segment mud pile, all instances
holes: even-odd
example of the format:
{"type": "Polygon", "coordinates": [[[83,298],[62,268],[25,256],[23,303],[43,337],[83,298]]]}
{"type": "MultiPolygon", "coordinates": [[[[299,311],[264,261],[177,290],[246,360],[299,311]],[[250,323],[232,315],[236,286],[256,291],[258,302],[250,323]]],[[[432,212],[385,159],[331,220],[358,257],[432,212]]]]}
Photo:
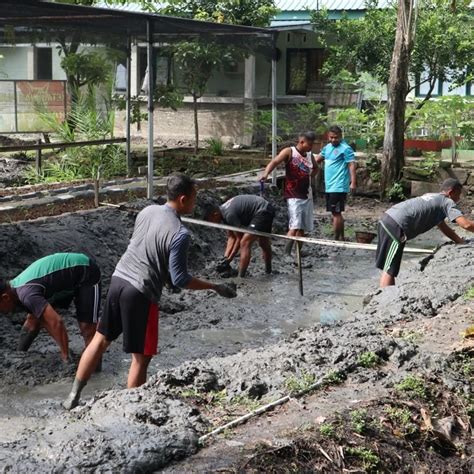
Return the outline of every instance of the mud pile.
{"type": "MultiPolygon", "coordinates": [[[[391,385],[407,371],[416,368],[439,370],[442,377],[443,361],[439,356],[420,352],[416,346],[406,341],[393,339],[383,331],[395,318],[414,319],[421,313],[434,316],[442,308],[460,298],[473,281],[474,248],[468,245],[458,246],[445,245],[423,269],[406,270],[398,288],[376,293],[365,309],[357,313],[348,321],[297,331],[283,341],[257,349],[247,349],[226,357],[211,357],[186,363],[170,370],[159,371],[144,387],[130,391],[106,391],[68,415],[47,403],[45,407],[51,414],[40,428],[32,428],[13,441],[0,446],[0,457],[5,470],[16,468],[58,471],[76,468],[82,472],[103,471],[150,471],[196,450],[198,437],[209,429],[209,422],[183,394],[183,390],[202,393],[226,390],[227,397],[243,396],[252,399],[269,400],[287,392],[289,379],[300,380],[310,373],[315,380],[323,377],[336,383],[351,374],[361,380],[391,385]],[[384,361],[389,361],[399,369],[393,379],[378,371],[359,371],[361,364],[360,355],[368,351],[373,352],[384,361]]],[[[460,390],[469,391],[467,380],[456,380],[460,390]]],[[[265,307],[252,310],[264,315],[265,307]]],[[[252,287],[244,286],[239,289],[251,292],[252,287]]],[[[205,305],[205,300],[194,300],[205,305]]]]}

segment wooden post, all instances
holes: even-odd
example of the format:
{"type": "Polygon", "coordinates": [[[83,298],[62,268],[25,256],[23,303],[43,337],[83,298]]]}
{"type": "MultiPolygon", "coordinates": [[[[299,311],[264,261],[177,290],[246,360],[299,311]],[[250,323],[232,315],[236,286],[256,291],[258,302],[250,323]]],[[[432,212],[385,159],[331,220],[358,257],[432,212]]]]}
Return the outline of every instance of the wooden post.
{"type": "Polygon", "coordinates": [[[303,278],[302,271],[301,250],[301,242],[296,242],[296,246],[297,264],[298,268],[299,284],[299,291],[301,296],[303,296],[303,278]]]}
{"type": "MultiPolygon", "coordinates": [[[[36,150],[35,161],[35,166],[37,175],[39,175],[41,174],[42,166],[42,152],[41,148],[39,148],[36,150]]],[[[40,139],[38,139],[37,144],[40,145],[42,144],[42,140],[40,139]]]]}

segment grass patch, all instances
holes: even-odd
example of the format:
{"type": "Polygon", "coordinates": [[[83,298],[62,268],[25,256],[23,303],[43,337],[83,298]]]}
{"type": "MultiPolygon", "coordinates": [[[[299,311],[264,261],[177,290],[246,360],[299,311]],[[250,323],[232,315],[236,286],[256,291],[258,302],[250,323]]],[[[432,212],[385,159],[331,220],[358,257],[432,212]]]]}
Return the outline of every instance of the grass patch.
{"type": "Polygon", "coordinates": [[[368,471],[372,471],[376,468],[380,461],[379,457],[370,449],[361,447],[351,447],[346,449],[346,451],[350,456],[357,457],[362,463],[363,468],[368,471]]]}
{"type": "Polygon", "coordinates": [[[355,432],[359,434],[363,434],[367,429],[370,420],[368,418],[367,410],[363,409],[358,409],[351,412],[350,413],[351,426],[355,432]]]}
{"type": "Polygon", "coordinates": [[[306,372],[302,371],[300,377],[292,376],[285,380],[285,386],[292,394],[300,392],[306,390],[314,384],[316,379],[314,375],[306,372]]]}
{"type": "Polygon", "coordinates": [[[363,367],[368,368],[372,368],[380,364],[381,360],[379,356],[373,352],[369,351],[368,351],[359,355],[358,360],[358,364],[363,367]]]}
{"type": "Polygon", "coordinates": [[[338,371],[330,371],[324,378],[324,383],[327,385],[335,385],[340,384],[345,380],[345,376],[342,372],[338,371]]]}
{"type": "Polygon", "coordinates": [[[412,415],[410,411],[405,408],[401,408],[389,407],[385,409],[389,419],[397,430],[404,436],[414,434],[418,428],[416,424],[412,422],[412,415]]]}
{"type": "Polygon", "coordinates": [[[468,300],[473,300],[474,298],[474,286],[470,288],[469,288],[464,295],[464,298],[468,300]]]}
{"type": "Polygon", "coordinates": [[[405,394],[410,398],[418,398],[424,400],[428,399],[428,392],[426,388],[426,384],[424,380],[417,376],[409,375],[398,384],[394,385],[396,390],[405,394]]]}
{"type": "Polygon", "coordinates": [[[319,431],[322,436],[327,438],[331,438],[335,437],[336,431],[334,425],[331,423],[324,423],[319,427],[319,431]]]}

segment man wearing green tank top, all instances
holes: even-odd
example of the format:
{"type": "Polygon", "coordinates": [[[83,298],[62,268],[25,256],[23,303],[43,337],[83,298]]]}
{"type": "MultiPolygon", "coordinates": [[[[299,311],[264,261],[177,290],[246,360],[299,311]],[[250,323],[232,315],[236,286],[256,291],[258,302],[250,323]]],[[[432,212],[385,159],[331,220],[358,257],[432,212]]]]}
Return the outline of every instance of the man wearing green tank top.
{"type": "Polygon", "coordinates": [[[28,313],[27,318],[23,326],[18,348],[23,351],[27,351],[42,328],[46,329],[59,346],[62,360],[67,361],[69,357],[68,335],[62,317],[58,314],[57,308],[68,308],[73,299],[76,307],[76,316],[81,333],[87,346],[94,335],[97,323],[100,304],[100,270],[93,259],[82,253],[57,253],[36,260],[15,278],[9,281],[0,279],[0,313],[9,313],[17,309],[24,309],[28,313]]]}

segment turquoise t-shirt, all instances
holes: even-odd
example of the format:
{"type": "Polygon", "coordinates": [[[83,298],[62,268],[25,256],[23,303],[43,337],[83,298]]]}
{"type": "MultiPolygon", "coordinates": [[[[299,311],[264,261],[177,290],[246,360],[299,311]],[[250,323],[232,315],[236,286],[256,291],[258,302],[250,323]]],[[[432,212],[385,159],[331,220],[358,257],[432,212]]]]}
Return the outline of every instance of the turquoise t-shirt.
{"type": "Polygon", "coordinates": [[[322,149],[320,154],[324,157],[325,161],[324,169],[325,185],[325,189],[327,193],[348,193],[350,189],[350,176],[348,164],[355,161],[354,150],[343,140],[335,147],[329,143],[322,149]]]}

